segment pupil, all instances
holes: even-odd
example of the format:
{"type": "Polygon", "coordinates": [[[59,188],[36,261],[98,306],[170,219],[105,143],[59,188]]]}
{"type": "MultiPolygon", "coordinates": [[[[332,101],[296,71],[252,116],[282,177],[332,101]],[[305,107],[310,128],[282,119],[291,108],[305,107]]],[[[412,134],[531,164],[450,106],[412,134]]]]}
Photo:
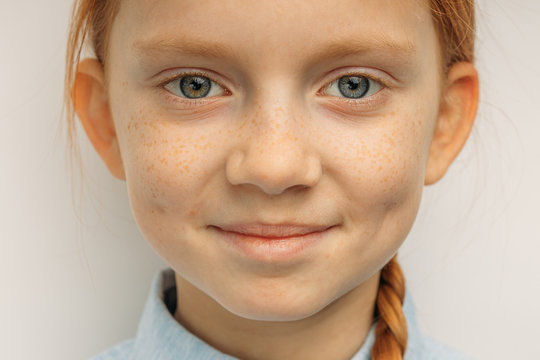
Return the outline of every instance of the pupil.
{"type": "Polygon", "coordinates": [[[198,83],[197,80],[193,80],[190,84],[190,87],[194,90],[199,90],[202,86],[202,84],[198,83]]]}
{"type": "Polygon", "coordinates": [[[370,86],[369,81],[366,77],[352,76],[345,76],[339,79],[339,89],[342,95],[348,98],[361,98],[365,96],[369,90],[370,86]]]}
{"type": "Polygon", "coordinates": [[[359,82],[357,78],[350,78],[348,82],[350,91],[351,90],[354,90],[358,88],[359,84],[359,82]]]}

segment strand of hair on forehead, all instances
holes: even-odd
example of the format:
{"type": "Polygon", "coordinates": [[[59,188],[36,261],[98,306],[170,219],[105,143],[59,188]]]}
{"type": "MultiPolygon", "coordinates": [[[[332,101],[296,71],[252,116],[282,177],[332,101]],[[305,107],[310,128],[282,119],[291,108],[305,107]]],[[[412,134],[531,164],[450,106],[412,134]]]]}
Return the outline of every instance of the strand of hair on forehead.
{"type": "Polygon", "coordinates": [[[372,360],[399,360],[403,359],[407,344],[408,336],[407,324],[402,307],[405,295],[405,281],[403,273],[395,255],[389,263],[385,265],[381,271],[379,288],[376,300],[375,313],[376,327],[375,329],[376,339],[371,351],[372,360]]]}

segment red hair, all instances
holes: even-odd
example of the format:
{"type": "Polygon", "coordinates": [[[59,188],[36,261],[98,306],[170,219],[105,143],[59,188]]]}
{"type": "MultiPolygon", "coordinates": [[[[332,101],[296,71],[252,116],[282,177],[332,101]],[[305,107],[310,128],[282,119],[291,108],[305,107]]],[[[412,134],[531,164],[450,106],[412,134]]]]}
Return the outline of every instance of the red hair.
{"type": "MultiPolygon", "coordinates": [[[[107,63],[107,53],[110,29],[119,8],[120,0],[76,0],[73,8],[66,57],[65,94],[65,104],[67,112],[68,138],[69,152],[71,156],[75,153],[79,157],[76,138],[73,104],[71,98],[71,91],[75,77],[75,73],[85,41],[89,37],[89,43],[97,58],[106,69],[107,63]]],[[[407,344],[407,325],[402,309],[405,293],[405,279],[395,256],[381,271],[379,286],[376,302],[374,318],[376,322],[376,338],[371,352],[373,360],[403,360],[407,344]]],[[[440,44],[442,57],[442,66],[445,72],[452,64],[463,61],[474,62],[475,23],[474,0],[428,0],[440,44]]]]}

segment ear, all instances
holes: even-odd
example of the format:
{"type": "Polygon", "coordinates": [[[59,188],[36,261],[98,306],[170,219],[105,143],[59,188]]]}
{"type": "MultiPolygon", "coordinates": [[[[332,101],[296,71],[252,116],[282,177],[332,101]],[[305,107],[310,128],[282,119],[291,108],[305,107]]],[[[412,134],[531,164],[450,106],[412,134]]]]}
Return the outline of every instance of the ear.
{"type": "Polygon", "coordinates": [[[425,176],[425,185],[430,185],[438,181],[445,173],[464,145],[471,131],[477,111],[479,98],[479,85],[478,74],[473,64],[466,62],[459,62],[451,66],[447,75],[438,116],[431,145],[425,176]]]}
{"type": "Polygon", "coordinates": [[[121,180],[125,180],[125,175],[118,142],[110,109],[108,96],[105,86],[105,77],[103,68],[100,62],[96,59],[84,59],[78,65],[74,84],[71,95],[75,110],[91,143],[108,168],[112,175],[121,180]]]}

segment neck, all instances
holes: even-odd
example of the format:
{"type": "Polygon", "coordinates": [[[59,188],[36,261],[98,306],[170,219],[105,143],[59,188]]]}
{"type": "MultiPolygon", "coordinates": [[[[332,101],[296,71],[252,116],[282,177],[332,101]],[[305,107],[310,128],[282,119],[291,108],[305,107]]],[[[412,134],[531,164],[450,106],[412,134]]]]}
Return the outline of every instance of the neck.
{"type": "Polygon", "coordinates": [[[300,320],[285,322],[261,321],[244,318],[231,313],[210,297],[177,274],[175,275],[177,288],[177,306],[174,316],[187,330],[220,351],[240,359],[312,359],[339,360],[350,359],[361,347],[372,325],[375,302],[378,289],[380,272],[376,272],[372,277],[328,305],[316,314],[300,320]]]}

